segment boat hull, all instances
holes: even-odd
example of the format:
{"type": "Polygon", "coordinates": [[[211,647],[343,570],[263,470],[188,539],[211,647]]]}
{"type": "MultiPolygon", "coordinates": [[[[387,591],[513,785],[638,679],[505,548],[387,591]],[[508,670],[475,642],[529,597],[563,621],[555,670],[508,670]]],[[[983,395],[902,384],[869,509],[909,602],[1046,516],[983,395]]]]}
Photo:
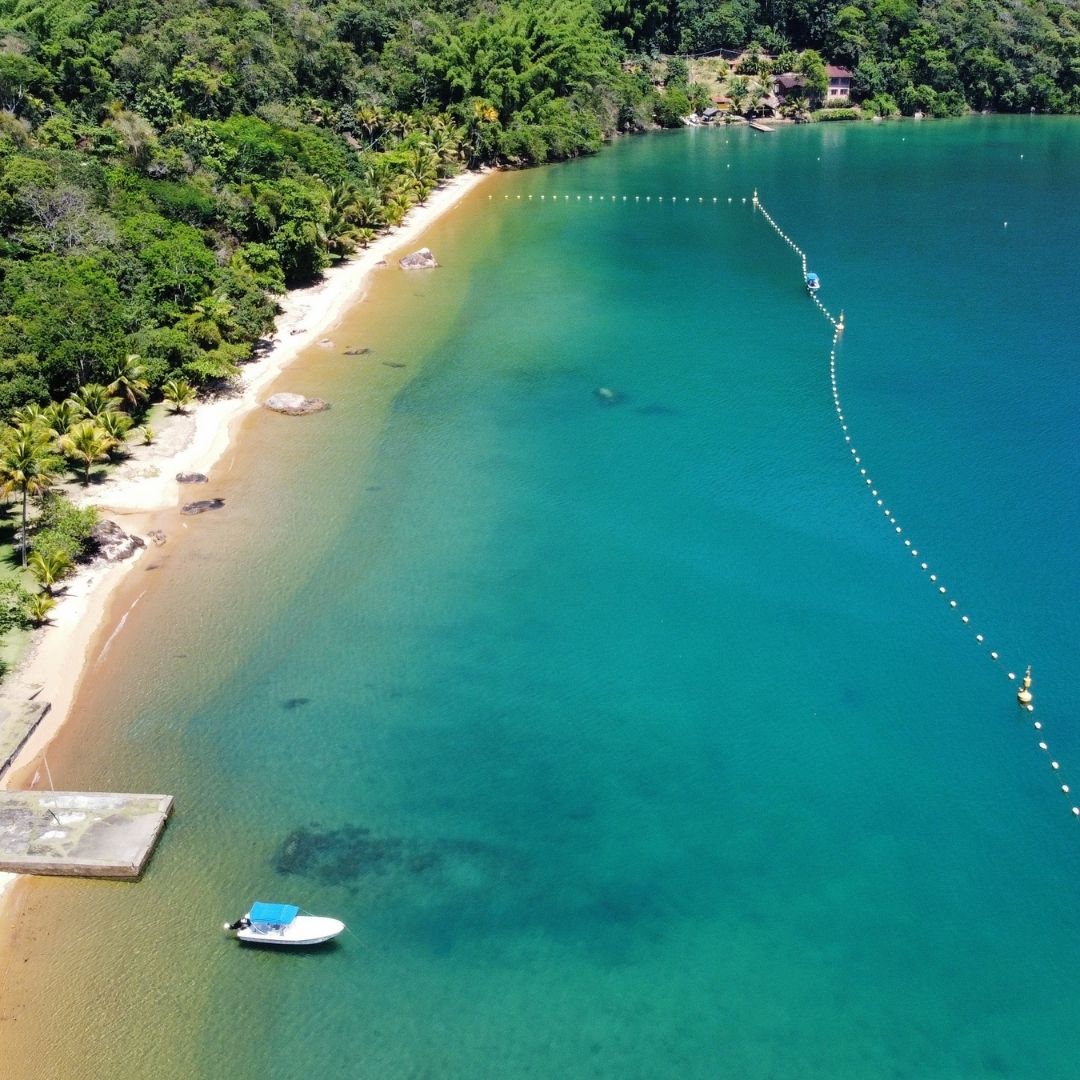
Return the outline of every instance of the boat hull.
{"type": "Polygon", "coordinates": [[[250,926],[236,931],[236,938],[241,941],[254,944],[289,947],[318,945],[333,939],[345,930],[345,924],[339,920],[327,917],[300,915],[287,925],[254,923],[250,926]]]}

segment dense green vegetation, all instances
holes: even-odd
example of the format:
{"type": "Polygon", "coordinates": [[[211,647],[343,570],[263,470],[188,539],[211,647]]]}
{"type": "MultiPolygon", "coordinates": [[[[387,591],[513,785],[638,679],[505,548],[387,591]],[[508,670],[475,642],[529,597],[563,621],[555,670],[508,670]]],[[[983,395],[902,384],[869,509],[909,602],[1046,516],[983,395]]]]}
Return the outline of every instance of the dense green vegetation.
{"type": "Polygon", "coordinates": [[[25,403],[64,399],[86,383],[109,384],[120,358],[137,354],[152,395],[172,378],[199,386],[232,376],[272,321],[274,292],[305,281],[401,217],[461,164],[542,162],[595,150],[611,132],[669,123],[704,103],[681,67],[651,63],[649,52],[741,48],[791,55],[812,47],[828,60],[853,65],[857,95],[911,110],[955,112],[966,107],[1080,109],[1080,44],[1076,4],[997,0],[875,0],[849,4],[816,0],[518,0],[511,2],[372,0],[205,2],[198,0],[0,0],[0,416],[25,403]]]}

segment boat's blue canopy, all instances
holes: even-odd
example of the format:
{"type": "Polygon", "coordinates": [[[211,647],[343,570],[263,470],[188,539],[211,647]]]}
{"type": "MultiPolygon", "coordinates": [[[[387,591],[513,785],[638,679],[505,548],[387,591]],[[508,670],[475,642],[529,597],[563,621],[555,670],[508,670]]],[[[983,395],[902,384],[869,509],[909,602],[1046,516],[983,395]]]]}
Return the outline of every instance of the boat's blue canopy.
{"type": "Polygon", "coordinates": [[[298,906],[284,904],[261,902],[254,902],[251,907],[249,915],[252,922],[279,925],[288,925],[295,919],[299,912],[298,906]]]}
{"type": "Polygon", "coordinates": [[[818,281],[818,275],[812,272],[806,273],[806,281],[809,283],[818,281]]]}

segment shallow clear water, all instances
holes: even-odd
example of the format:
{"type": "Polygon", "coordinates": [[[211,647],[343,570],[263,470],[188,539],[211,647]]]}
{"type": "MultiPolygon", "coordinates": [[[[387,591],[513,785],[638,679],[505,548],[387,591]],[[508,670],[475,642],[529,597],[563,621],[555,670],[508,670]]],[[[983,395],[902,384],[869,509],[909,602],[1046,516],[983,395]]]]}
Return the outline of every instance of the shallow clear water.
{"type": "Polygon", "coordinates": [[[228,508],[195,520],[97,669],[79,731],[49,756],[59,784],[174,792],[178,810],[141,886],[64,883],[35,886],[8,982],[24,995],[4,1038],[27,1074],[192,1077],[1070,1077],[1078,1070],[1080,827],[1058,785],[1080,779],[1076,637],[1076,245],[1080,235],[1080,125],[1068,120],[992,118],[953,123],[807,127],[773,134],[696,130],[621,142],[592,160],[493,179],[429,238],[444,269],[413,278],[388,269],[351,321],[283,381],[334,400],[333,411],[301,421],[258,416],[214,484],[228,508]],[[829,328],[802,291],[798,260],[744,200],[754,188],[823,278],[822,301],[848,318],[838,355],[840,390],[854,443],[898,519],[972,619],[966,628],[917,568],[851,465],[828,391],[829,328]],[[223,942],[216,928],[257,896],[344,917],[353,932],[336,947],[299,956],[259,953],[223,942]],[[1034,664],[1039,719],[1065,776],[1056,776],[976,628],[1012,671],[1034,664]]]}

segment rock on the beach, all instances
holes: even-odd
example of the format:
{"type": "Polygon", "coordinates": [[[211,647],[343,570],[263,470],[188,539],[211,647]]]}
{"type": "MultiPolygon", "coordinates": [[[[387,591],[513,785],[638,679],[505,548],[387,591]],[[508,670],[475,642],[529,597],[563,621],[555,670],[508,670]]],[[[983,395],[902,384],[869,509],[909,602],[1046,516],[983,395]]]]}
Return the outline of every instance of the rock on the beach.
{"type": "Polygon", "coordinates": [[[181,514],[190,516],[200,514],[211,510],[215,510],[223,507],[225,503],[224,498],[212,498],[214,499],[200,500],[186,504],[181,509],[181,514]]]}
{"type": "Polygon", "coordinates": [[[166,534],[161,530],[150,530],[147,535],[155,546],[163,546],[166,542],[166,534]]]}
{"type": "Polygon", "coordinates": [[[437,261],[431,250],[426,247],[404,257],[399,261],[399,265],[402,269],[411,270],[418,269],[435,268],[439,266],[437,261]]]}
{"type": "Polygon", "coordinates": [[[195,473],[180,473],[176,474],[176,481],[180,484],[199,484],[208,482],[208,476],[201,473],[193,472],[195,473]]]}
{"type": "Polygon", "coordinates": [[[95,557],[111,562],[120,561],[130,557],[145,546],[145,542],[142,538],[125,532],[116,522],[107,519],[99,521],[92,530],[90,541],[95,557]]]}
{"type": "Polygon", "coordinates": [[[308,398],[302,395],[293,393],[276,393],[266,400],[265,407],[274,411],[288,415],[304,415],[330,408],[329,403],[319,398],[308,398]]]}

